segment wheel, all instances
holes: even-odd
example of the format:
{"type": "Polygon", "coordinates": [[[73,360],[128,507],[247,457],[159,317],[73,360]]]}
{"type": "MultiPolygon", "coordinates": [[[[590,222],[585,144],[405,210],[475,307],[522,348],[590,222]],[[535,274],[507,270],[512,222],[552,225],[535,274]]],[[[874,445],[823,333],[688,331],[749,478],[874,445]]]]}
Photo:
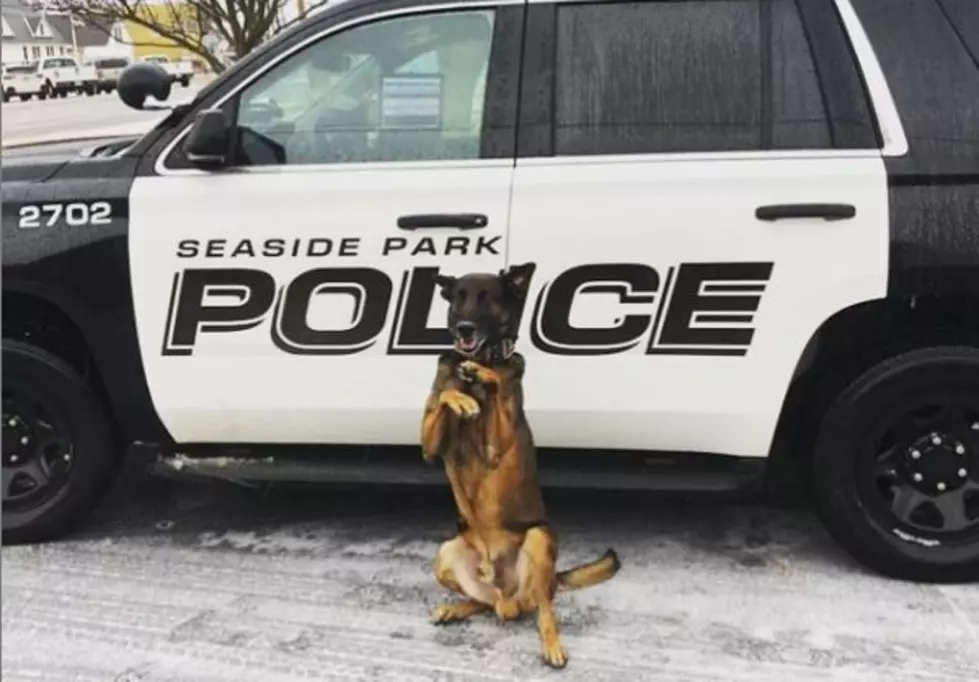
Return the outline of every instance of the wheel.
{"type": "Polygon", "coordinates": [[[183,87],[189,87],[190,80],[190,76],[183,76],[185,77],[181,77],[180,82],[183,87]]]}
{"type": "Polygon", "coordinates": [[[2,526],[4,543],[40,542],[64,536],[86,517],[103,496],[117,468],[116,448],[107,416],[98,397],[86,380],[59,358],[41,349],[18,341],[4,339],[2,401],[3,436],[2,467],[2,526]]]}
{"type": "Polygon", "coordinates": [[[96,94],[96,90],[94,87],[90,86],[86,86],[84,90],[85,94],[88,96],[92,96],[96,94]]]}
{"type": "Polygon", "coordinates": [[[69,94],[67,89],[62,89],[56,92],[56,93],[59,97],[63,98],[67,98],[68,94],[69,94]]]}
{"type": "Polygon", "coordinates": [[[20,97],[21,101],[28,101],[32,98],[30,94],[21,94],[20,97]]]}
{"type": "Polygon", "coordinates": [[[979,348],[942,346],[914,350],[878,363],[844,389],[824,416],[815,441],[813,479],[818,509],[830,533],[855,558],[868,567],[890,577],[921,582],[955,582],[979,580],[979,348]]]}

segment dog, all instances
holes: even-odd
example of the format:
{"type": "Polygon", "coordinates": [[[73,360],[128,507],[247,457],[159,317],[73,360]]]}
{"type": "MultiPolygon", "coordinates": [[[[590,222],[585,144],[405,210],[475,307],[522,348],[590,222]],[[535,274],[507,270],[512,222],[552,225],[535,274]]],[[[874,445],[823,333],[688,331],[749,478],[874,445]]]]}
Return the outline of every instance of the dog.
{"type": "Polygon", "coordinates": [[[459,517],[459,535],[441,545],[433,565],[437,583],[466,599],[442,603],[433,610],[430,620],[439,625],[466,620],[476,614],[492,610],[501,620],[513,620],[527,613],[536,613],[543,661],[553,668],[564,668],[569,658],[561,640],[553,605],[555,593],[593,586],[613,577],[622,566],[613,548],[596,560],[559,573],[556,569],[559,539],[547,520],[537,476],[536,452],[532,433],[524,412],[522,384],[526,361],[515,349],[517,330],[535,264],[529,262],[495,274],[472,273],[458,278],[438,274],[435,279],[442,298],[448,302],[448,325],[454,345],[438,359],[436,375],[424,408],[421,430],[422,457],[430,463],[441,457],[459,517]]]}

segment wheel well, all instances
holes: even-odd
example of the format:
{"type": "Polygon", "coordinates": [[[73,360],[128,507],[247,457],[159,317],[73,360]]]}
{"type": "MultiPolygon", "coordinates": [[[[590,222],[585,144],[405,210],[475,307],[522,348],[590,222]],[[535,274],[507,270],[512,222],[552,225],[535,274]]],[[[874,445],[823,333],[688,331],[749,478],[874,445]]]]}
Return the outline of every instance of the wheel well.
{"type": "Polygon", "coordinates": [[[887,358],[915,348],[943,344],[965,344],[979,347],[979,296],[935,296],[881,299],[858,304],[839,312],[824,322],[809,341],[798,363],[783,405],[770,453],[766,487],[788,485],[792,495],[801,492],[795,488],[801,484],[807,492],[812,442],[824,415],[841,391],[870,367],[887,358]]]}
{"type": "Polygon", "coordinates": [[[101,400],[111,421],[112,412],[108,394],[91,351],[82,332],[70,317],[56,305],[40,297],[20,292],[4,291],[2,297],[3,337],[17,340],[34,345],[56,356],[67,363],[88,381],[101,400]]]}

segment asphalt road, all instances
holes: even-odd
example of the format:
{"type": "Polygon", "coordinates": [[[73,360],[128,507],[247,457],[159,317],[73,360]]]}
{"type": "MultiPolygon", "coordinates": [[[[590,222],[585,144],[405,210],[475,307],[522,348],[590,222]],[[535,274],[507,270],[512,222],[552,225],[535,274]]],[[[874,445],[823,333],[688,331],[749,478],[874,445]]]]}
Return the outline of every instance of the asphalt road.
{"type": "Polygon", "coordinates": [[[454,517],[446,490],[249,490],[218,483],[176,483],[129,473],[92,523],[68,540],[43,546],[7,547],[2,550],[2,652],[4,681],[97,682],[351,680],[603,680],[800,682],[815,680],[938,682],[979,679],[979,590],[974,586],[917,585],[887,580],[865,573],[841,552],[808,513],[759,507],[665,502],[634,495],[548,492],[549,512],[561,533],[561,567],[597,556],[610,545],[618,550],[624,566],[612,582],[558,598],[558,614],[571,661],[560,673],[541,667],[533,619],[500,625],[487,615],[465,624],[437,628],[427,622],[428,611],[446,595],[430,574],[438,542],[451,534],[454,517]]]}
{"type": "MultiPolygon", "coordinates": [[[[80,136],[95,130],[101,131],[119,129],[129,132],[126,128],[141,121],[151,122],[164,116],[166,112],[158,110],[139,111],[129,108],[118,97],[116,92],[91,96],[73,95],[63,98],[42,101],[35,99],[25,102],[16,99],[3,104],[0,124],[4,146],[40,138],[47,138],[61,134],[80,136]]],[[[172,90],[168,101],[190,97],[203,85],[202,77],[197,77],[187,89],[177,84],[172,90]]]]}

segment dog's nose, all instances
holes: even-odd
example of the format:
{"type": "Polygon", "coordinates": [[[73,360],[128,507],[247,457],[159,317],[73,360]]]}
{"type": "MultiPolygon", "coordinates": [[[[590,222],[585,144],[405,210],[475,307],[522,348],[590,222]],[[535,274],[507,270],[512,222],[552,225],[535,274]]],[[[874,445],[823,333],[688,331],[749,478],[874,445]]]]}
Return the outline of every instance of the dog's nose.
{"type": "Polygon", "coordinates": [[[456,332],[459,337],[463,339],[469,339],[474,335],[476,327],[472,322],[464,321],[457,323],[456,332]]]}

